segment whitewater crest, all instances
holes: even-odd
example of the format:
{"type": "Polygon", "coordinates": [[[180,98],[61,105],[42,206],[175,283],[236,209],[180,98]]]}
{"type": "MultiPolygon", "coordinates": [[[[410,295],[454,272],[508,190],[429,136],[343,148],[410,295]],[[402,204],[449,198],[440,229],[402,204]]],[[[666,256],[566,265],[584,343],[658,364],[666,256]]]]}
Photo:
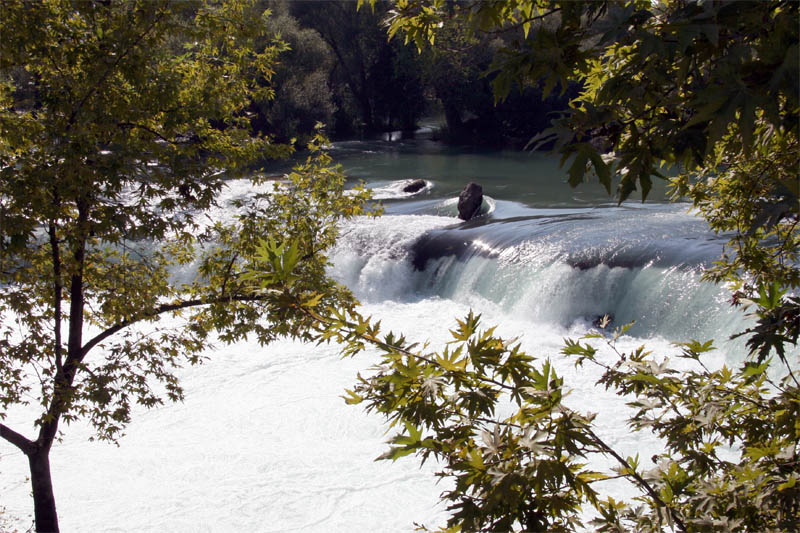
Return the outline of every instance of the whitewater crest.
{"type": "Polygon", "coordinates": [[[351,289],[360,300],[368,302],[405,299],[413,291],[418,277],[413,270],[410,256],[413,243],[430,230],[452,225],[454,221],[447,217],[424,215],[409,215],[399,216],[385,215],[378,218],[362,217],[343,223],[340,230],[340,238],[332,254],[331,275],[351,289]]]}
{"type": "MultiPolygon", "coordinates": [[[[702,260],[682,250],[694,231],[692,226],[668,239],[620,239],[619,218],[630,218],[632,213],[606,213],[538,215],[505,219],[499,217],[462,223],[449,216],[418,215],[386,216],[375,220],[359,218],[342,226],[342,238],[333,256],[332,274],[353,290],[362,301],[374,303],[383,301],[410,302],[433,297],[469,304],[476,301],[487,303],[511,316],[563,328],[579,322],[590,328],[598,316],[613,315],[615,326],[635,321],[631,334],[644,337],[657,336],[683,342],[693,339],[724,339],[742,328],[742,316],[730,312],[725,289],[701,280],[702,260]]],[[[662,217],[663,212],[636,211],[638,217],[662,217]]],[[[640,222],[638,230],[648,225],[640,222]]]]}

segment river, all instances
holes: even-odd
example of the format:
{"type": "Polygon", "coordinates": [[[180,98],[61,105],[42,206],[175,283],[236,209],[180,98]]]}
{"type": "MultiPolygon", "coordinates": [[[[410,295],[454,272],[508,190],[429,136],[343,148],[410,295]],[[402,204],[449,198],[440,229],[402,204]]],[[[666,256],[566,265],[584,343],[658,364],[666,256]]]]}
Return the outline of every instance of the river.
{"type": "MultiPolygon", "coordinates": [[[[565,337],[576,338],[590,330],[597,317],[609,314],[614,326],[636,321],[619,345],[624,350],[644,344],[663,356],[678,353],[671,341],[713,338],[723,341],[709,364],[741,360],[741,345],[723,340],[743,327],[743,318],[729,307],[725,289],[701,282],[699,272],[721,254],[724,239],[711,233],[703,221],[688,212],[688,204],[667,202],[664,186],[657,187],[646,204],[635,198],[619,206],[594,182],[572,190],[556,160],[547,155],[447,148],[428,139],[394,141],[353,141],[332,144],[331,153],[355,183],[362,179],[386,206],[383,218],[348,221],[332,257],[331,273],[354,291],[368,313],[414,340],[444,343],[456,319],[473,309],[505,336],[519,336],[526,350],[540,358],[551,358],[572,391],[566,403],[575,408],[598,412],[598,434],[623,454],[649,456],[660,446],[655,439],[634,435],[626,428],[624,403],[593,383],[597,376],[577,369],[558,355],[565,337]],[[486,197],[481,218],[466,223],[456,219],[456,196],[469,180],[482,184],[486,197]],[[408,179],[425,179],[427,186],[415,195],[401,191],[408,179]]],[[[385,450],[389,435],[382,418],[345,405],[340,396],[372,362],[373,353],[342,361],[335,346],[312,346],[285,341],[263,348],[254,342],[215,346],[204,365],[181,370],[187,401],[150,410],[138,409],[119,446],[87,441],[92,431],[81,423],[72,424],[50,456],[62,531],[301,531],[336,532],[413,531],[414,522],[441,526],[447,514],[437,497],[448,485],[436,481],[432,462],[421,468],[412,456],[393,463],[373,460],[385,450]]],[[[7,446],[0,448],[0,505],[24,527],[30,526],[31,505],[25,458],[7,446]]],[[[246,182],[232,182],[220,201],[221,205],[248,192],[246,182]]],[[[634,495],[624,483],[610,482],[608,489],[615,498],[634,495]]],[[[10,415],[11,428],[30,420],[29,412],[10,415]]]]}

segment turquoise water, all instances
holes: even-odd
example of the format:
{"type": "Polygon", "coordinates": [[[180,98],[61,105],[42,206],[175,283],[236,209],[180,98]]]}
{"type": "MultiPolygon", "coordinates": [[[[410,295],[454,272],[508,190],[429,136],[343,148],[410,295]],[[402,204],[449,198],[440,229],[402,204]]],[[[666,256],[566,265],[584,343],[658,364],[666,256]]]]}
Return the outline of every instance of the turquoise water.
{"type": "MultiPolygon", "coordinates": [[[[483,185],[484,193],[498,199],[515,201],[530,207],[553,207],[615,205],[614,199],[609,197],[604,188],[595,182],[573,189],[567,183],[567,171],[559,167],[558,158],[539,152],[492,151],[447,147],[438,142],[427,140],[408,140],[393,142],[369,141],[353,141],[334,144],[331,153],[349,176],[377,186],[396,180],[415,178],[430,180],[434,185],[430,193],[435,199],[456,195],[468,182],[473,181],[483,185]]],[[[658,180],[647,200],[658,202],[666,200],[666,184],[658,180]]],[[[639,192],[632,195],[633,204],[642,200],[639,192]]]]}

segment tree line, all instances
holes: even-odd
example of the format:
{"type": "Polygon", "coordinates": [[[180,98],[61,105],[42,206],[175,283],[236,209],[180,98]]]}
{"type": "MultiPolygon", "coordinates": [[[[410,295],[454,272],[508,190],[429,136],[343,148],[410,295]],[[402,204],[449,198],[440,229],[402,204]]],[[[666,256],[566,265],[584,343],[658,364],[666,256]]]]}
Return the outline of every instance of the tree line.
{"type": "Polygon", "coordinates": [[[271,101],[253,106],[255,128],[284,142],[297,137],[301,145],[312,136],[315,122],[325,123],[333,139],[368,136],[387,131],[413,132],[421,119],[429,116],[438,117],[442,127],[439,137],[448,142],[487,145],[524,145],[532,136],[546,129],[552,113],[566,109],[569,96],[554,94],[543,102],[540,88],[534,85],[498,103],[491,89],[493,52],[506,45],[512,35],[474,36],[453,25],[440,36],[437,48],[418,53],[415,47],[399,39],[387,40],[384,22],[391,7],[390,3],[378,3],[371,9],[359,9],[356,2],[345,0],[292,2],[287,0],[262,0],[258,5],[273,12],[267,23],[267,35],[285,42],[289,49],[280,57],[275,76],[276,94],[271,101]]]}

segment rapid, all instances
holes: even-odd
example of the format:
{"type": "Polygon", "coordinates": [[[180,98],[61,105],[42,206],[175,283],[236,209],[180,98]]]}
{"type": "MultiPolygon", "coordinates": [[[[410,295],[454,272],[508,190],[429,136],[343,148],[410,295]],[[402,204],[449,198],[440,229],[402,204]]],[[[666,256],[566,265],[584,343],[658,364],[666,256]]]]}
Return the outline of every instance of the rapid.
{"type": "MultiPolygon", "coordinates": [[[[365,313],[381,320],[384,327],[436,346],[449,340],[448,330],[471,309],[482,314],[484,326],[497,325],[499,335],[518,337],[526,350],[540,359],[550,358],[572,391],[566,402],[570,407],[598,413],[598,434],[623,454],[650,456],[660,443],[631,433],[626,426],[624,402],[594,384],[596,376],[563,360],[559,352],[566,337],[577,338],[591,330],[599,317],[609,315],[612,327],[635,323],[617,345],[623,351],[643,344],[656,354],[673,357],[679,350],[671,343],[714,338],[718,347],[709,364],[735,363],[743,357],[741,342],[726,339],[747,326],[742,314],[732,309],[725,288],[701,281],[702,270],[720,256],[726,237],[714,235],[686,203],[669,203],[664,187],[656,187],[644,204],[637,196],[619,206],[596,182],[570,189],[556,159],[540,154],[452,149],[428,139],[386,141],[351,141],[332,144],[331,154],[355,184],[363,180],[385,207],[384,216],[347,221],[331,258],[330,274],[357,294],[365,313]],[[481,217],[465,223],[456,217],[456,196],[470,180],[482,184],[485,196],[481,217]],[[402,192],[410,179],[425,179],[426,187],[415,193],[402,192]]],[[[437,496],[448,487],[433,476],[437,466],[407,457],[393,463],[373,460],[386,450],[387,426],[379,416],[345,404],[341,396],[373,362],[374,353],[341,360],[336,346],[281,341],[263,348],[256,341],[212,347],[204,364],[179,371],[187,395],[184,402],[136,412],[119,446],[90,440],[90,427],[73,422],[50,455],[62,531],[264,531],[342,532],[413,531],[415,522],[431,527],[443,525],[447,513],[437,496]]],[[[0,504],[23,531],[31,525],[32,506],[25,458],[8,445],[0,445],[0,504]]],[[[249,193],[246,181],[232,181],[220,199],[219,217],[233,200],[249,193]]],[[[13,411],[7,423],[29,430],[34,409],[13,411]]],[[[633,495],[629,486],[612,481],[609,490],[615,498],[633,495]]]]}

